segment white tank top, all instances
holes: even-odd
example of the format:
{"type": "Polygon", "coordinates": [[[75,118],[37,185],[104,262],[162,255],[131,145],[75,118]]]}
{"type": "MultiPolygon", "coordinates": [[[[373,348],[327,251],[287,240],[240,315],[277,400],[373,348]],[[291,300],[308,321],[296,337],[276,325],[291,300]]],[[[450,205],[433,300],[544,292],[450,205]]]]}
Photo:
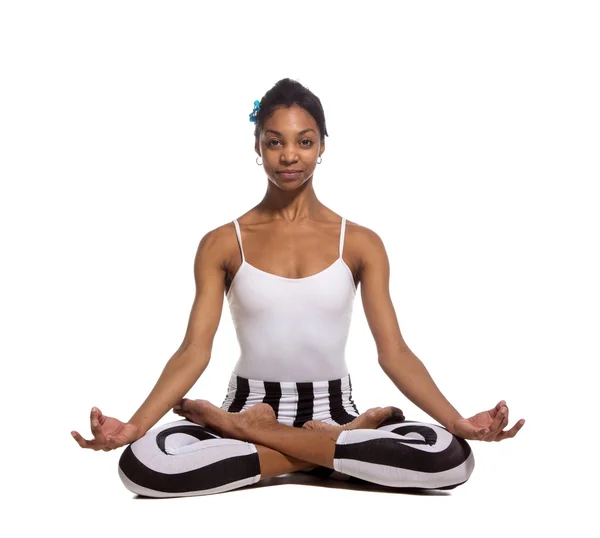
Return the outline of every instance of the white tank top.
{"type": "Polygon", "coordinates": [[[236,218],[234,223],[243,261],[226,293],[241,352],[233,371],[237,375],[254,380],[308,382],[339,379],[348,374],[345,352],[356,290],[352,273],[342,257],[346,219],[342,217],[339,248],[339,256],[333,264],[316,274],[302,278],[288,278],[268,273],[247,263],[244,255],[239,225],[236,218]]]}

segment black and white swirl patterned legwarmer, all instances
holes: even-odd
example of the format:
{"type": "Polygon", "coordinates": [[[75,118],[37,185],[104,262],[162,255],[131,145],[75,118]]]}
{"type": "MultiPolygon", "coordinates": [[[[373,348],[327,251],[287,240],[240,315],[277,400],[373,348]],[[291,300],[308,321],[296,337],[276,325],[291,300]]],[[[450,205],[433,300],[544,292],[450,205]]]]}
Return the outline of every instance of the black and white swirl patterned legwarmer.
{"type": "MultiPolygon", "coordinates": [[[[234,439],[223,438],[209,428],[182,419],[155,427],[125,449],[119,461],[119,475],[127,489],[140,495],[154,497],[171,497],[201,495],[224,492],[253,484],[261,480],[259,454],[254,444],[234,439]]],[[[399,488],[451,489],[467,480],[474,469],[474,458],[469,444],[438,425],[390,418],[374,429],[343,430],[337,440],[332,468],[318,466],[301,472],[319,477],[358,482],[362,481],[399,488]]],[[[222,408],[229,412],[243,412],[258,403],[267,403],[272,407],[279,423],[300,428],[308,420],[318,420],[335,425],[347,424],[360,414],[353,400],[350,375],[338,380],[300,383],[286,382],[265,382],[232,376],[222,408]]]]}
{"type": "Polygon", "coordinates": [[[365,429],[343,431],[337,440],[334,457],[334,469],[341,473],[370,482],[391,487],[450,489],[467,481],[474,468],[474,458],[470,447],[465,440],[455,436],[442,427],[432,424],[410,421],[405,421],[400,423],[385,425],[373,430],[365,429]]]}
{"type": "Polygon", "coordinates": [[[175,497],[200,495],[224,492],[252,484],[260,481],[260,469],[258,453],[254,444],[232,439],[223,438],[209,429],[185,419],[161,425],[148,431],[143,437],[127,446],[120,459],[118,473],[126,488],[139,495],[151,497],[175,497]]]}

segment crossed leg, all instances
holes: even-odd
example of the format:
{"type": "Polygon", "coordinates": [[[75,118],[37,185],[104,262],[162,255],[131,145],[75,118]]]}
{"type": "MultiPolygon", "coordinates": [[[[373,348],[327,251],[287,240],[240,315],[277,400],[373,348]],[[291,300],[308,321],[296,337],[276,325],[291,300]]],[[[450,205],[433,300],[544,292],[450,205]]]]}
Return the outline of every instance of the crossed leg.
{"type": "Polygon", "coordinates": [[[348,424],[338,427],[315,421],[305,423],[303,429],[279,424],[269,404],[259,404],[241,413],[229,413],[203,400],[186,400],[185,408],[180,414],[188,419],[158,426],[126,448],[119,461],[119,475],[127,488],[137,494],[154,497],[201,495],[222,492],[253,484],[263,479],[291,472],[309,470],[322,471],[335,470],[356,480],[400,487],[449,488],[466,481],[473,468],[473,458],[467,442],[455,437],[439,426],[406,421],[390,407],[370,410],[348,424]]]}
{"type": "Polygon", "coordinates": [[[444,428],[437,425],[405,420],[401,411],[394,407],[373,408],[348,424],[340,427],[313,421],[304,424],[304,428],[296,428],[278,423],[271,407],[267,404],[258,404],[242,413],[229,413],[204,400],[185,400],[182,414],[195,422],[205,423],[215,428],[223,435],[268,447],[282,454],[373,483],[395,487],[434,488],[452,488],[467,481],[474,468],[474,458],[468,442],[452,434],[444,428]]]}

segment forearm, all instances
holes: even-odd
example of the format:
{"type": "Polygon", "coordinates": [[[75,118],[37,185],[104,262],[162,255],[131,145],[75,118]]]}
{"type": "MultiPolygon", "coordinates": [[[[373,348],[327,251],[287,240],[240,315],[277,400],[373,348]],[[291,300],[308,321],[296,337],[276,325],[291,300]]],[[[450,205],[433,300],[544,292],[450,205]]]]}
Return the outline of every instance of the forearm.
{"type": "Polygon", "coordinates": [[[441,392],[435,383],[421,360],[408,348],[406,351],[402,351],[389,358],[380,358],[379,363],[386,374],[403,394],[412,402],[447,429],[452,432],[452,425],[455,420],[463,418],[460,414],[450,403],[441,392]]]}
{"type": "Polygon", "coordinates": [[[210,352],[201,352],[196,349],[187,348],[187,350],[177,351],[167,363],[154,387],[144,402],[131,418],[129,422],[138,426],[138,438],[142,436],[177,403],[185,396],[203,372],[208,364],[210,357],[210,352]]]}

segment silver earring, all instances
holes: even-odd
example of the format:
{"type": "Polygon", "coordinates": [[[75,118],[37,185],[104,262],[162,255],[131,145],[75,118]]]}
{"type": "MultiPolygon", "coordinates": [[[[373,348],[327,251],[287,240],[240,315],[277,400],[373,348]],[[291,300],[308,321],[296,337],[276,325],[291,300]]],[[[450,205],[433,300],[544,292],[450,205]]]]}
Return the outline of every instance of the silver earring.
{"type": "Polygon", "coordinates": [[[317,161],[317,164],[320,164],[322,162],[322,157],[318,157],[321,159],[321,161],[317,161]]]}
{"type": "Polygon", "coordinates": [[[261,165],[264,163],[260,162],[262,163],[258,163],[258,157],[257,155],[256,161],[257,165],[261,165]]]}

